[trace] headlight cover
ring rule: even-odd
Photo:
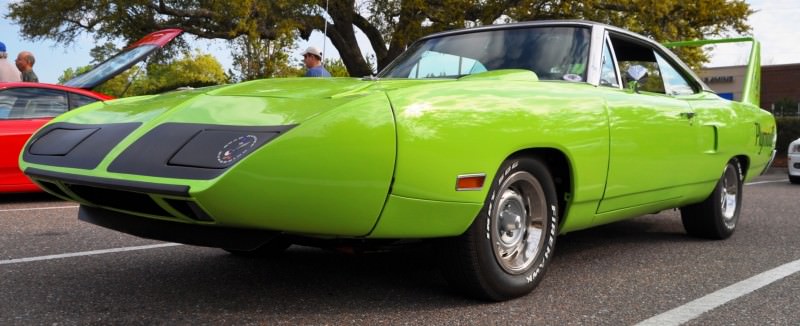
[[[162,177],[205,180],[212,179],[220,175],[228,168],[276,137],[294,127],[294,125],[276,126],[234,126],[184,123],[165,123],[154,128],[130,145],[109,165],[108,171],[110,172]]]

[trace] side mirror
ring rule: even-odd
[[[628,88],[637,93],[639,92],[639,84],[642,79],[646,77],[648,73],[646,68],[640,65],[632,65],[626,72],[629,78],[632,79],[628,83]]]

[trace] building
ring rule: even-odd
[[[772,112],[777,116],[800,116],[800,64],[785,64],[783,65],[774,65],[762,66],[761,77],[761,107]],[[729,67],[718,67],[706,68],[700,71],[699,75],[707,85],[724,98],[740,101],[742,94],[742,90],[746,66],[731,66]]]

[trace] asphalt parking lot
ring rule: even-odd
[[[76,205],[44,195],[0,195],[0,325],[74,325],[99,324],[240,325],[244,324],[295,325],[400,325],[632,325],[643,322],[666,325],[684,322],[688,325],[800,325],[800,186],[789,184],[784,170],[776,169],[745,186],[743,210],[736,233],[726,241],[706,241],[685,236],[678,213],[672,210],[558,237],[556,255],[544,281],[528,296],[502,303],[487,303],[464,299],[450,292],[435,266],[435,259],[426,246],[399,251],[354,255],[295,246],[279,257],[258,259],[236,257],[218,249],[171,244],[137,238],[78,221]]]

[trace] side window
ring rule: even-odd
[[[602,64],[600,82],[601,86],[615,87],[615,88],[619,87],[618,77],[617,72],[615,65],[613,55],[612,57],[610,46],[608,42],[604,42],[603,52],[602,57]]]
[[[97,101],[97,99],[73,93],[68,93],[69,99],[69,109],[73,109],[84,105],[92,103]]]
[[[423,53],[418,62],[411,70],[408,78],[437,78],[454,77],[488,71],[479,61],[473,59],[440,52],[430,51]]]
[[[666,93],[670,95],[687,95],[694,94],[695,90],[691,86],[687,80],[679,73],[679,71],[660,55],[656,54],[656,59],[661,70],[661,74],[664,80]]]
[[[62,91],[36,88],[15,88],[3,90],[0,94],[0,118],[7,119],[41,118],[46,117],[54,117],[67,111],[67,102],[66,93]],[[10,102],[10,108],[3,118],[2,108],[7,106]]]
[[[612,43],[619,65],[624,85],[626,85],[632,80],[627,72],[634,66],[640,66],[644,68],[646,72],[645,76],[639,80],[639,90],[646,92],[666,94],[664,83],[654,49],[640,43],[626,39],[612,36]]]
[[[4,91],[0,91],[0,120],[7,119],[9,116],[14,103],[16,99],[15,97],[6,95]]]

